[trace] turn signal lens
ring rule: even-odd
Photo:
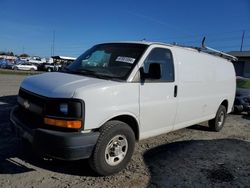
[[[59,126],[57,127],[72,128],[77,129],[81,128],[81,121],[77,120],[64,120],[49,118],[44,118],[44,123],[48,125]]]

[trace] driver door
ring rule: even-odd
[[[146,78],[145,81],[140,84],[140,121],[142,132],[142,137],[146,138],[167,132],[171,131],[173,128],[175,117],[176,115],[177,101],[176,97],[177,91],[175,91],[177,87],[174,75],[174,65],[173,58],[172,54],[170,50],[165,48],[153,48],[150,53],[146,59],[143,65],[144,72],[146,73],[152,72],[154,75],[154,72],[160,72],[160,76],[150,76],[153,78]],[[155,67],[160,67],[160,70],[151,70]]]

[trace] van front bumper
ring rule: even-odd
[[[95,146],[100,133],[98,132],[83,133],[77,132],[64,132],[39,128],[32,129],[25,125],[16,115],[17,107],[15,107],[11,112],[10,119],[18,136],[27,140],[31,143],[35,151],[36,151],[41,155],[63,160],[76,160],[88,158],[90,157]]]

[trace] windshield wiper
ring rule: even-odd
[[[75,71],[73,72],[80,73],[93,74],[94,74],[97,72],[92,70],[82,68],[80,69],[73,70]]]
[[[118,80],[122,80],[118,77],[116,77],[106,74],[100,74],[96,71],[91,70],[82,68],[74,70],[69,70],[71,69],[67,68],[65,70],[70,73],[76,74],[80,74],[88,76],[92,76],[97,78],[104,79],[113,80],[117,81]]]

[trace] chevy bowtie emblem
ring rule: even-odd
[[[29,102],[26,100],[25,100],[23,104],[26,109],[28,109],[30,106]]]

